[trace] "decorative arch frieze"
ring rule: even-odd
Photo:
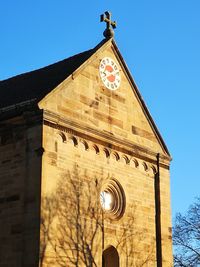
[[[101,155],[108,159],[115,160],[116,162],[120,162],[130,166],[130,167],[135,168],[141,171],[148,172],[151,177],[152,174],[152,176],[156,174],[157,170],[156,171],[156,166],[152,164],[145,161],[139,160],[132,156],[122,153],[110,148],[108,148],[102,145],[97,144],[91,141],[89,142],[84,139],[85,138],[80,138],[76,136],[70,131],[66,131],[64,132],[60,130],[61,131],[57,131],[57,135],[62,143],[72,143],[74,147],[83,147],[86,152],[90,149],[94,151],[96,155]]]

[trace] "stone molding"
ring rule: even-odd
[[[57,135],[63,144],[68,145],[66,144],[72,144],[76,150],[82,148],[82,154],[85,150],[85,154],[86,153],[93,150],[95,155],[98,157],[99,156],[106,158],[104,159],[109,159],[110,161],[114,161],[120,164],[126,165],[139,171],[149,173],[149,175],[154,177],[155,173],[156,175],[157,169],[156,164],[152,164],[151,162],[147,162],[141,159],[139,159],[135,157],[116,150],[108,147],[103,146],[102,144],[98,144],[93,142],[89,140],[86,140],[81,137],[73,135],[70,131],[70,133],[58,131]],[[49,125],[45,123],[45,125]],[[67,145],[66,147],[67,150]]]
[[[84,142],[88,143],[88,141],[94,145],[91,146],[95,146],[98,152],[100,151],[99,146],[103,146],[105,155],[109,156],[111,150],[114,151],[116,159],[119,160],[119,153],[124,155],[124,160],[129,164],[132,158],[137,158],[144,161],[147,165],[151,164],[156,166],[157,162],[157,153],[146,148],[141,147],[127,140],[122,140],[115,137],[111,134],[100,131],[89,127],[84,125],[85,124],[81,125],[76,122],[63,118],[56,114],[45,110],[43,114],[44,114],[44,118],[43,123],[48,126],[58,130],[59,134],[64,137],[62,137],[65,143],[67,139],[67,135],[73,136],[75,144],[75,146],[78,146],[78,138]],[[160,167],[167,169],[169,169],[169,165],[171,160],[167,155],[160,154]],[[88,144],[87,149],[91,148]],[[147,169],[147,167],[143,167]]]

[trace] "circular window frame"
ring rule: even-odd
[[[101,207],[105,215],[111,219],[115,220],[119,220],[124,214],[126,206],[126,200],[125,193],[122,186],[121,185],[116,179],[113,178],[109,180],[102,186],[100,197],[101,199],[101,195],[104,191],[106,194],[110,194],[112,199],[113,199],[113,203],[109,206],[111,206],[111,208],[107,208],[103,207],[102,201],[100,199],[101,205]]]

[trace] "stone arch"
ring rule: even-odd
[[[85,151],[86,149],[86,151],[89,150],[89,146],[87,142],[85,140],[81,140],[80,142],[83,146]]]
[[[112,246],[109,246],[108,248],[103,251],[102,260],[103,264],[101,265],[104,267],[117,267],[121,266],[119,264],[119,255],[116,248]]]
[[[153,175],[154,174],[155,175],[157,171],[156,172],[156,167],[152,165],[151,164],[150,169]]]
[[[64,133],[60,131],[58,132],[57,132],[54,138],[55,138],[54,141],[54,151],[57,152],[59,151],[57,150],[61,150],[63,143],[66,143],[66,137]]]
[[[142,164],[144,171],[148,172],[146,171],[150,170],[148,168],[148,166],[144,161]]]
[[[93,148],[96,154],[99,154],[100,152],[99,147],[98,146],[94,144],[92,148]]]
[[[125,164],[130,164],[130,159],[125,155],[123,155],[122,158],[124,160]]]
[[[110,157],[110,151],[106,148],[104,148],[103,151],[107,159],[108,158]]]
[[[135,159],[132,160],[132,161],[135,168],[138,168],[139,166],[139,162]]]
[[[67,140],[66,135],[62,132],[60,131],[56,134],[61,137],[63,143],[65,143]]]
[[[120,160],[120,156],[119,155],[116,151],[112,153],[112,157],[117,161],[118,161]]]
[[[71,140],[72,144],[76,147],[78,146],[78,140],[75,136],[71,136],[70,135],[69,140]]]

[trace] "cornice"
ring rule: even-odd
[[[131,156],[134,156],[149,162],[156,165],[156,161],[158,152],[156,152],[147,148],[139,146],[136,144],[127,140],[117,138],[111,134],[101,131],[95,129],[88,126],[83,123],[80,124],[67,118],[64,118],[53,112],[52,111],[44,110],[43,115],[44,124],[57,129],[71,134],[93,142],[99,144],[104,145],[105,147],[119,151]],[[165,155],[159,152],[160,156],[160,166],[169,169],[169,166],[171,159],[168,155]]]

